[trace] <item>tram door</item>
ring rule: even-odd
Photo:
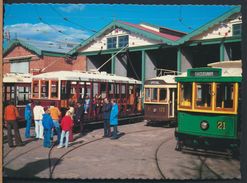
[[[169,91],[169,118],[174,118],[175,116],[175,106],[176,106],[175,104],[176,90],[175,88],[170,88]]]

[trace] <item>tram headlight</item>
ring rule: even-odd
[[[202,130],[207,130],[209,127],[209,125],[208,121],[203,120],[202,122],[201,120],[200,126]]]

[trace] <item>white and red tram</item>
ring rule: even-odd
[[[75,104],[79,100],[84,99],[87,94],[90,100],[89,106],[89,110],[85,118],[89,120],[99,120],[101,117],[100,113],[100,109],[102,106],[102,100],[106,97],[110,99],[112,98],[116,99],[117,103],[119,106],[119,116],[121,117],[141,113],[137,111],[137,105],[138,99],[140,95],[141,81],[135,80],[136,79],[110,74],[105,73],[107,72],[89,71],[85,72],[73,71],[58,71],[54,72],[49,72],[33,76],[32,82],[31,97],[33,101],[37,100],[41,100],[41,105],[45,107],[50,105],[53,100],[56,104],[63,112],[67,110],[70,104]],[[95,116],[95,109],[94,105],[98,106],[97,107],[97,113]]]

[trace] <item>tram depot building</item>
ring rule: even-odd
[[[120,21],[114,21],[76,47],[71,47],[68,45],[36,43],[26,40],[13,40],[4,51],[4,55],[3,72],[4,74],[17,72],[35,74],[53,71],[66,70],[75,70],[84,71],[94,69],[123,76],[132,77],[143,82],[158,75],[157,69],[165,69],[183,72],[190,68],[201,67],[206,67],[209,63],[227,60],[241,60],[241,19],[240,8],[238,7],[227,12],[188,34],[178,31],[146,23],[136,24]]]

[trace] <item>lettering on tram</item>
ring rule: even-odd
[[[178,127],[175,131],[177,142],[176,150],[182,150],[182,148],[186,148],[193,147],[193,149],[202,148],[207,148],[211,145],[216,146],[217,141],[217,146],[226,149],[231,149],[234,153],[239,147],[240,120],[239,107],[240,98],[239,95],[239,90],[242,78],[242,72],[241,61],[226,61],[224,62],[218,62],[209,64],[209,67],[205,68],[195,68],[187,70],[187,75],[182,75],[175,78],[178,83],[178,98],[179,104],[177,109],[178,111],[177,115]],[[234,64],[234,67],[229,67],[228,64]]]

